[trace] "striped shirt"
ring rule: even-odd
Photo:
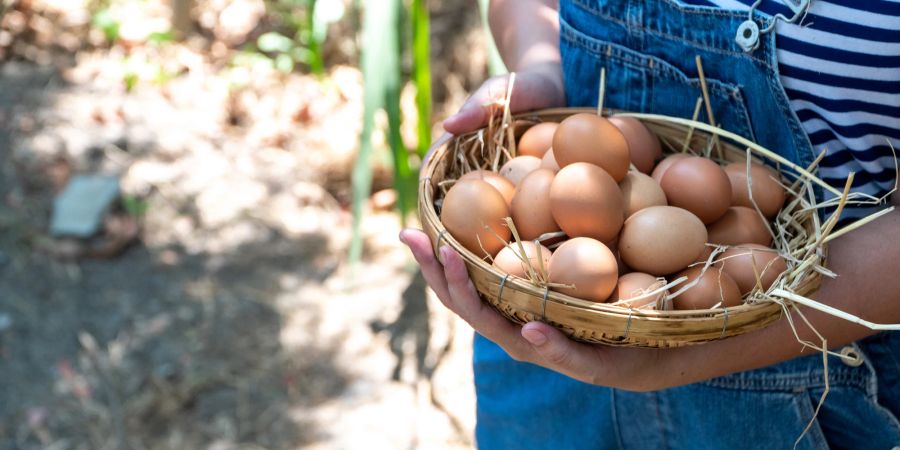
[[[818,168],[819,178],[842,190],[850,172],[855,172],[853,191],[881,197],[895,187],[897,159],[890,146],[900,152],[900,0],[811,0],[807,14],[793,23],[779,20],[775,26],[777,55],[781,80],[792,107],[809,137],[816,153],[827,151]],[[747,11],[754,0],[682,0],[689,4]],[[781,0],[764,0],[756,10],[771,16],[781,13],[790,19],[794,14]],[[841,221],[862,217],[884,207],[880,206],[846,209]]]

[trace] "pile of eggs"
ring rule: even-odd
[[[676,153],[662,159],[660,140],[638,120],[628,117],[605,118],[590,114],[574,114],[557,123],[545,122],[530,127],[517,142],[517,156],[504,164],[498,173],[480,169],[462,175],[445,194],[440,213],[441,222],[458,242],[472,252],[491,261],[502,272],[525,279],[539,269],[552,290],[589,301],[617,303],[644,308],[704,309],[742,304],[742,297],[756,288],[766,290],[786,268],[785,262],[771,246],[773,238],[766,221],[775,217],[785,202],[785,192],[773,171],[756,163],[738,162],[722,166],[708,158]],[[687,280],[670,288],[680,292],[666,303],[668,281],[683,278]],[[716,246],[725,247],[712,265],[705,264]],[[511,243],[512,233],[505,219],[511,218],[520,241]]]

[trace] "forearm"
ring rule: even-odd
[[[875,323],[900,323],[900,274],[897,269],[900,262],[900,212],[895,211],[837,239],[828,246],[828,268],[839,275],[835,278],[824,277],[818,292],[812,297],[816,300]],[[672,386],[684,384],[730,373],[762,367],[784,361],[803,354],[811,354],[811,349],[804,349],[795,336],[787,320],[783,319],[761,330],[733,338],[696,347],[675,350],[666,360]],[[803,314],[826,340],[829,348],[839,347],[874,333],[871,329],[801,306]],[[820,345],[821,341],[795,312],[793,318],[800,338]]]
[[[520,71],[527,68],[556,65],[560,65],[559,38],[559,24],[556,0],[491,0],[489,11],[489,22],[496,45],[505,64],[510,71]]]

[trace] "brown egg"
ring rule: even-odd
[[[713,252],[715,248],[711,246],[706,245],[703,250],[697,258],[693,263],[706,263]]]
[[[643,296],[662,287],[666,284],[665,280],[646,273],[638,272],[632,272],[620,276],[617,282],[617,286],[613,293],[609,298],[609,302],[615,302]],[[627,304],[635,308],[652,304],[658,304],[667,294],[666,290],[658,293]]]
[[[592,114],[580,113],[568,117],[559,124],[553,139],[553,149],[555,158],[561,169],[576,162],[587,162],[601,167],[617,182],[621,181],[628,171],[630,160],[628,145],[622,132],[607,119]]]
[[[728,208],[725,214],[718,220],[708,226],[709,242],[722,245],[738,245],[752,243],[767,246],[771,245],[773,239],[767,228],[763,219],[756,210],[746,207],[736,206]]]
[[[529,173],[539,168],[541,164],[541,159],[533,156],[518,156],[506,162],[500,169],[499,174],[509,180],[515,185]]]
[[[541,168],[545,168],[553,170],[555,172],[557,172],[561,169],[557,163],[553,153],[553,149],[551,148],[543,156],[541,164]]]
[[[503,196],[488,183],[480,180],[466,180],[455,183],[447,193],[444,199],[440,216],[443,224],[452,236],[467,249],[479,257],[486,257],[485,252],[491,256],[496,255],[506,244],[510,237],[510,231],[505,222],[505,218],[509,216],[509,209]]]
[[[533,240],[545,233],[560,231],[560,227],[556,223],[551,212],[550,195],[550,188],[555,176],[554,172],[548,169],[537,169],[524,177],[517,186],[511,206],[512,218],[521,240]]]
[[[554,287],[553,290],[575,297],[596,302],[604,302],[616,286],[618,271],[614,255],[603,243],[594,239],[582,237],[576,237],[565,242],[554,251],[550,260],[549,278],[551,283],[571,285],[575,287]]]
[[[626,176],[619,184],[620,189],[622,193],[623,202],[626,218],[641,209],[651,206],[665,206],[668,204],[664,193],[661,187],[649,176],[643,173],[630,171]]]
[[[631,272],[630,268],[625,265],[621,258],[621,253],[618,249],[618,236],[617,236],[611,240],[604,243],[616,257],[616,261],[619,271],[620,276],[627,273]]]
[[[753,199],[764,215],[771,220],[783,206],[786,198],[785,189],[777,182],[778,176],[773,170],[759,164],[751,163],[750,168],[750,177],[752,184]],[[747,176],[746,162],[737,162],[725,166],[725,171],[730,180],[732,188],[732,206],[743,206],[753,208],[753,203],[751,202]]]
[[[608,120],[621,131],[627,141],[629,149],[631,163],[641,172],[649,175],[652,171],[655,163],[662,155],[661,145],[659,139],[642,123],[639,120],[632,117],[612,117]]]
[[[689,157],[673,163],[665,172],[660,184],[670,205],[683,208],[693,213],[706,224],[712,223],[723,215],[731,203],[731,186],[728,177],[720,166],[711,160],[700,157]]]
[[[746,294],[758,286],[757,279],[758,274],[762,290],[768,290],[779,275],[787,270],[786,262],[775,250],[761,245],[753,244],[746,244],[730,248],[718,256],[716,265],[735,280],[742,294]]]
[[[533,156],[538,158],[542,158],[552,145],[553,136],[558,124],[554,122],[543,122],[535,125],[531,127],[522,135],[516,148],[518,156]]]
[[[625,263],[635,270],[658,276],[672,273],[683,269],[693,262],[703,250],[707,239],[706,229],[698,218],[686,210],[670,206],[651,206],[637,212],[626,220],[619,238],[619,250]]]
[[[677,153],[668,156],[658,163],[651,173],[651,177],[658,183],[661,183],[662,177],[669,168],[676,162],[684,159],[690,157],[690,155],[681,153]]]
[[[472,179],[479,179],[486,182],[491,185],[501,193],[509,206],[511,203],[515,190],[515,186],[506,178],[494,172],[487,170],[475,170],[462,175],[458,180],[460,181]]]
[[[550,206],[553,217],[562,230],[572,237],[589,237],[602,241],[608,241],[614,238],[621,228],[624,218],[624,212],[621,191],[613,178],[598,166],[587,163],[573,163],[560,169],[553,181],[550,190]]]
[[[671,278],[674,280],[683,276],[687,276],[688,280],[674,288],[676,291],[692,282],[699,277],[700,279],[698,283],[672,299],[672,305],[675,310],[683,310],[709,309],[716,305],[728,307],[738,306],[742,303],[740,291],[735,281],[727,274],[715,267],[708,267],[704,273],[701,265],[684,270]]]
[[[527,279],[528,277],[527,270],[518,243],[513,242],[502,249],[494,258],[493,265],[504,272],[517,277]],[[525,254],[531,266],[536,273],[541,273],[542,267],[546,276],[549,269],[549,263],[551,255],[551,251],[542,245],[536,245],[530,241],[522,241],[521,243]],[[540,253],[540,259],[537,257]]]

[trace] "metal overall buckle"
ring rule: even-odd
[[[750,53],[758,48],[760,40],[760,36],[773,30],[778,20],[782,20],[788,23],[794,23],[804,15],[808,10],[811,0],[781,0],[793,11],[793,16],[789,18],[780,13],[775,16],[764,29],[760,29],[758,24],[753,20],[753,13],[763,0],[756,0],[750,8],[748,14],[748,19],[740,24],[737,30],[735,41],[745,52]]]

